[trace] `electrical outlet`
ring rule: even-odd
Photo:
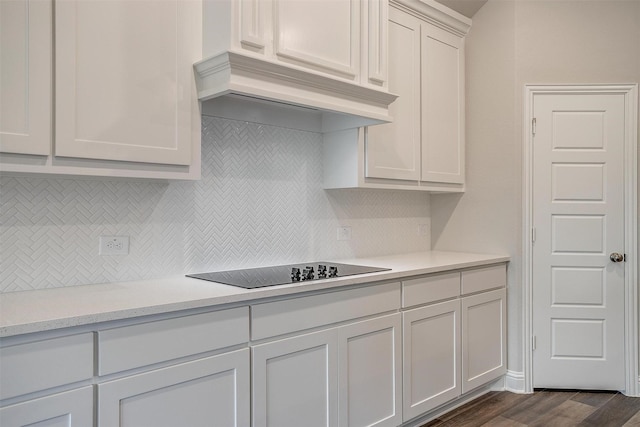
[[[100,236],[99,241],[99,255],[128,255],[129,251],[129,236]]]
[[[351,231],[352,231],[350,226],[341,226],[337,228],[337,240],[340,241],[347,241],[351,240]]]

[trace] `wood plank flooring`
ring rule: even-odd
[[[508,392],[491,392],[420,427],[474,427],[478,426],[505,427],[568,427],[572,426],[597,427],[640,427],[640,398],[631,398],[615,392],[598,392],[567,390],[536,390],[535,394],[516,394]]]

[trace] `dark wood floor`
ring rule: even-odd
[[[516,394],[508,392],[491,392],[424,425],[421,427],[486,426],[515,427],[529,426],[550,427],[586,426],[603,427],[640,426],[640,398],[632,398],[613,392],[563,391],[553,390],[538,390],[533,394]]]

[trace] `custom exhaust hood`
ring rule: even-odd
[[[317,122],[321,133],[393,121],[388,107],[398,97],[388,91],[387,71],[388,43],[388,2],[384,0],[374,2],[345,0],[327,2],[323,0],[294,1],[288,0],[203,0],[203,60],[194,64],[198,97],[202,101],[203,111],[212,109],[221,114],[244,112],[257,99],[262,116],[274,115],[268,109],[274,106],[277,111],[285,111],[288,107],[294,116],[311,115],[311,122]]]
[[[201,61],[194,65],[199,99],[205,101],[223,97],[207,108],[227,112],[230,116],[232,111],[238,111],[249,106],[256,100],[261,104],[256,106],[262,109],[269,108],[269,104],[280,110],[289,106],[299,114],[303,111],[316,118],[319,129],[306,129],[322,132],[341,130],[393,121],[388,112],[388,105],[395,100],[397,96],[381,90],[356,84],[299,68],[292,67],[244,54],[228,51]]]

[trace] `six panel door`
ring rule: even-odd
[[[535,94],[534,99],[534,115],[536,119],[533,154],[535,173],[533,189],[533,225],[537,231],[533,249],[533,329],[537,347],[533,353],[534,387],[548,387],[623,390],[625,385],[624,350],[624,264],[610,261],[610,252],[624,252],[623,148],[625,129],[624,94]]]

